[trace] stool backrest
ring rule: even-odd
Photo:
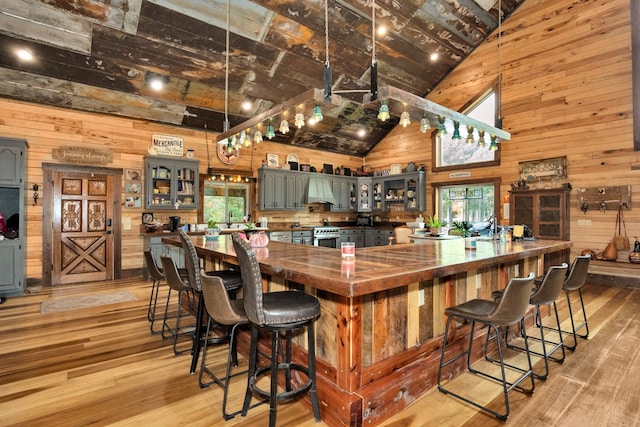
[[[178,270],[172,258],[162,255],[161,260],[163,268],[163,272],[168,286],[172,289],[178,291],[184,291],[190,289],[190,285],[182,280],[178,272]]]
[[[591,258],[590,255],[586,255],[582,256],[578,256],[575,258],[568,276],[565,280],[564,283],[563,289],[568,290],[573,290],[578,289],[583,286],[586,280],[588,272],[589,263]]]
[[[214,275],[207,275],[205,271],[201,269],[200,274],[202,289],[202,294],[207,312],[218,323],[224,325],[232,325],[237,323],[246,322],[247,318],[242,307],[242,301],[236,300],[232,301],[221,277]]]
[[[262,278],[259,265],[253,249],[247,240],[241,237],[239,233],[233,233],[232,238],[234,247],[239,264],[242,278],[243,290],[244,307],[246,315],[250,322],[259,325],[266,325],[266,320],[263,305],[263,297]]]
[[[202,288],[200,276],[200,261],[194,245],[185,231],[180,228],[177,231],[182,244],[183,249],[185,252],[185,265],[188,275],[189,283],[196,291],[200,292]]]
[[[408,235],[413,234],[413,229],[405,225],[406,226],[399,226],[394,228],[395,244],[406,244],[412,242]]]
[[[507,283],[502,296],[493,312],[488,317],[494,323],[499,326],[505,326],[513,324],[521,320],[524,316],[529,303],[534,279],[534,274],[530,273],[528,277],[522,278],[513,278]]]
[[[541,284],[535,292],[531,296],[530,301],[532,304],[545,305],[550,304],[556,301],[562,289],[567,274],[568,264],[564,263],[562,265],[556,266],[551,266],[547,271],[543,279]]]
[[[159,269],[156,263],[150,250],[145,250],[144,255],[145,262],[148,271],[151,278],[156,281],[160,281],[164,279],[163,273]]]

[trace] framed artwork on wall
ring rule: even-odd
[[[141,194],[142,192],[142,181],[126,181],[125,184],[125,193],[134,194]]]
[[[520,162],[521,179],[528,181],[532,181],[541,179],[546,180],[562,178],[566,178],[567,176],[566,157],[558,157],[556,158],[543,159],[537,160]]]
[[[141,198],[140,196],[126,196],[125,199],[125,205],[123,205],[127,208],[140,208],[142,207]]]
[[[136,181],[141,180],[142,178],[142,173],[140,169],[125,169],[125,180]]]
[[[153,223],[154,219],[154,216],[152,212],[143,212],[142,215],[142,224],[149,224]]]
[[[277,154],[267,154],[267,166],[270,167],[278,167],[279,165],[279,158]]]

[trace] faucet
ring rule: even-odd
[[[231,228],[232,222],[232,213],[233,212],[229,211],[228,216],[228,223],[227,221],[228,228]]]

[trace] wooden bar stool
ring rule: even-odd
[[[269,399],[270,405],[269,426],[275,427],[277,401],[291,399],[308,391],[316,422],[321,420],[316,387],[316,371],[314,321],[320,314],[320,304],[317,298],[304,292],[297,291],[263,292],[260,268],[253,249],[246,240],[237,233],[232,236],[234,246],[242,274],[243,284],[244,310],[252,328],[249,368],[249,377],[242,415],[246,415],[253,393],[263,398]],[[307,328],[307,367],[292,361],[292,331]],[[258,366],[258,337],[260,329],[271,334],[271,347],[270,364],[266,366]],[[293,388],[291,374],[293,370],[307,377],[307,381]],[[270,375],[270,390],[263,390],[258,385],[258,379],[264,375]],[[278,372],[284,372],[284,391],[278,392]],[[284,345],[281,337],[284,333]]]
[[[448,317],[445,330],[438,374],[438,389],[445,394],[449,394],[463,401],[489,413],[502,420],[506,420],[510,414],[508,394],[511,390],[515,389],[528,394],[533,393],[535,386],[530,354],[529,355],[527,336],[523,337],[527,356],[527,367],[521,368],[505,362],[502,349],[503,345],[499,328],[504,327],[520,322],[521,327],[525,328],[523,319],[528,305],[534,278],[533,272],[527,278],[512,278],[505,288],[502,297],[498,302],[480,299],[474,299],[446,309],[445,313]],[[466,356],[466,366],[469,372],[498,382],[502,385],[504,401],[504,413],[494,410],[458,393],[454,392],[443,384],[443,368]],[[477,322],[490,328],[487,334],[492,334],[497,342],[498,360],[501,376],[499,377],[473,367],[471,363],[474,337]],[[467,349],[449,359],[445,359],[447,350],[450,327],[454,318],[471,322],[471,330]],[[520,374],[518,378],[511,381],[507,380],[505,369],[516,371]],[[530,377],[530,388],[524,389],[521,384]]]

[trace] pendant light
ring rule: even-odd
[[[460,124],[458,121],[454,121],[454,130],[451,139],[454,140],[460,140],[461,138],[461,136],[459,128]]]

